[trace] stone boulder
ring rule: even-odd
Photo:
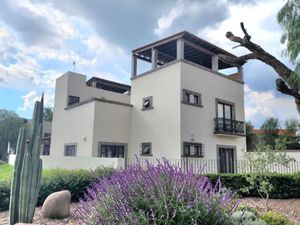
[[[49,195],[44,202],[42,208],[42,215],[44,218],[57,219],[63,219],[69,216],[70,212],[70,208],[71,194],[69,191],[65,190],[63,191],[55,192]]]

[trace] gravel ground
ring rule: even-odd
[[[42,217],[41,207],[38,207],[36,210],[34,220],[33,222],[40,225],[76,225],[78,224],[75,219],[71,217],[64,219],[60,220],[56,219],[55,220],[45,219]],[[9,216],[8,211],[4,211],[6,212],[0,212],[0,225],[9,225]],[[71,210],[73,209],[75,204],[71,204]]]
[[[269,201],[269,206],[270,210],[276,211],[281,213],[287,216],[290,220],[294,222],[295,224],[300,225],[300,199],[272,199],[270,200]],[[240,200],[242,201],[241,202],[246,204],[255,208],[261,213],[262,213],[266,212],[265,201],[259,198],[244,198]]]
[[[300,199],[275,200],[271,199],[269,202],[270,210],[273,210],[281,213],[285,215],[296,224],[300,225]],[[34,223],[41,225],[74,225],[78,224],[75,218],[70,217],[66,219],[62,220],[51,220],[42,218],[41,211],[41,207],[38,207],[36,211],[34,219]],[[259,212],[264,213],[265,211],[265,204],[263,200],[258,198],[244,198],[242,199],[241,200],[241,204],[244,203],[257,209]],[[0,225],[8,225],[9,223],[8,215],[8,211],[4,211],[6,212],[0,212]],[[71,204],[71,211],[73,207],[74,209],[75,204]]]

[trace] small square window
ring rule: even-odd
[[[69,145],[65,145],[65,156],[76,156],[76,145],[74,144],[67,144]]]
[[[141,155],[144,156],[151,156],[152,152],[151,151],[151,143],[142,143],[142,148]]]
[[[143,104],[142,108],[143,110],[152,109],[153,107],[153,103],[152,96],[148,97],[147,97],[143,99]]]
[[[80,102],[80,97],[74,96],[68,96],[68,106],[70,106],[79,102]]]
[[[183,157],[204,157],[203,150],[203,144],[199,143],[196,143],[184,142],[183,147]]]
[[[183,90],[182,103],[183,103],[196,106],[202,107],[201,102],[201,94],[197,92],[192,91],[184,89]]]

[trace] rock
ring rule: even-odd
[[[63,219],[69,216],[70,212],[70,208],[71,194],[69,191],[65,190],[63,191],[55,192],[49,195],[44,202],[42,208],[42,215],[44,218],[57,219]]]

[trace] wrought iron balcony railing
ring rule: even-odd
[[[244,122],[230,119],[220,118],[215,118],[215,128],[214,133],[217,134],[224,134],[241,135],[245,135],[245,124]]]

